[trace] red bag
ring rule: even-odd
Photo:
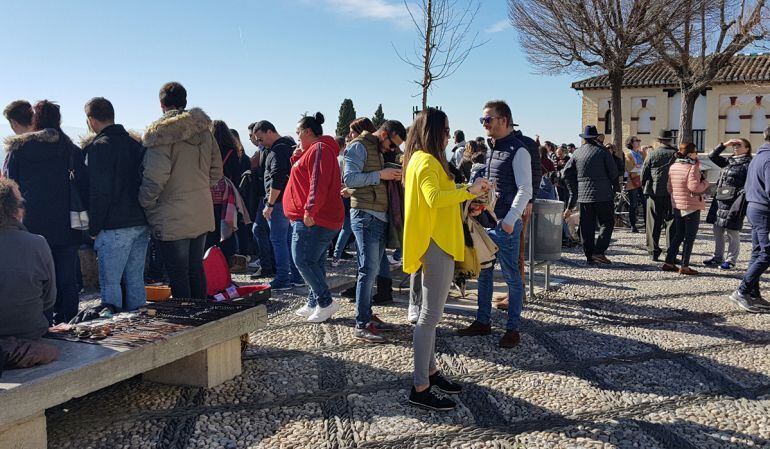
[[[242,287],[235,284],[232,280],[227,261],[219,247],[213,246],[207,250],[204,256],[203,263],[204,272],[207,283],[207,295],[216,301],[220,301],[241,298],[257,299],[261,297],[270,298],[270,288],[269,284],[262,284]]]

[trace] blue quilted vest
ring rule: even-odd
[[[493,146],[489,141],[489,148],[487,153],[486,170],[486,175],[489,180],[496,184],[498,196],[494,212],[498,220],[502,220],[510,209],[513,201],[518,191],[518,185],[516,181],[513,169],[513,161],[517,151],[525,145],[512,134],[496,141]]]

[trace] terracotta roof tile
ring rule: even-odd
[[[719,84],[753,82],[770,82],[770,54],[753,54],[751,55],[736,55],[731,65],[720,70],[712,84]],[[658,62],[633,68],[626,71],[623,87],[676,87],[677,83],[672,70],[662,62]],[[608,75],[600,75],[572,83],[572,88],[577,90],[590,89],[610,89]]]

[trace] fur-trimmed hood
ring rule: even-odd
[[[143,142],[146,147],[153,147],[163,145],[169,145],[178,142],[187,140],[210,128],[211,120],[200,108],[193,108],[185,111],[175,110],[169,110],[158,120],[150,125],[144,135]]]
[[[16,151],[26,144],[30,142],[55,143],[59,141],[60,137],[59,133],[56,129],[49,128],[42,130],[9,137],[4,140],[4,150],[9,153]]]
[[[87,146],[91,145],[94,141],[100,134],[90,133],[83,136],[79,136],[80,147],[85,150]],[[142,136],[139,132],[132,130],[127,130],[127,132],[132,139],[141,144],[142,144]]]

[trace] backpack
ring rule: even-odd
[[[250,286],[239,286],[232,281],[227,260],[218,246],[213,246],[206,251],[203,261],[203,267],[205,276],[207,283],[207,295],[216,302],[240,298],[245,298],[251,300],[259,300],[263,301],[269,299],[271,295],[269,284],[261,284]]]

